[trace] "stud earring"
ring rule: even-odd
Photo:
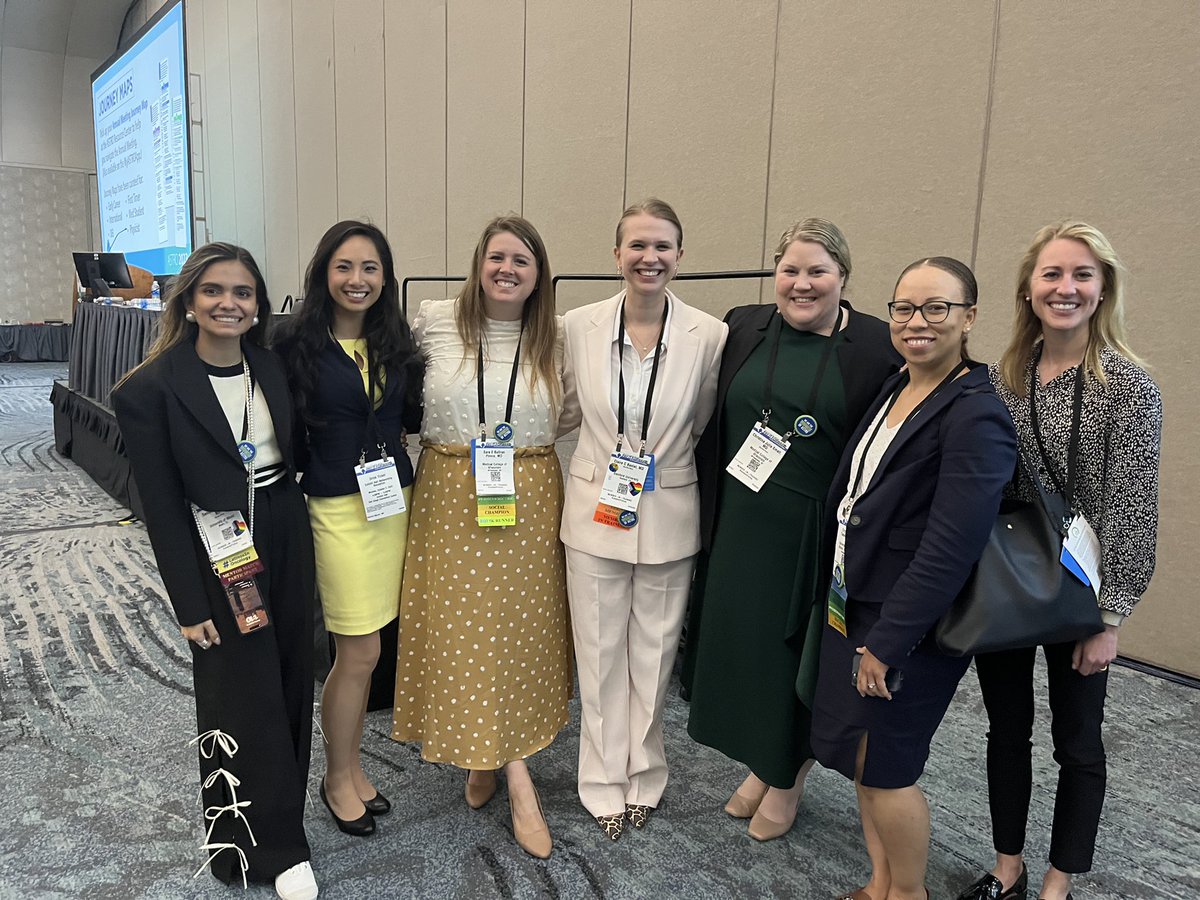
[[[260,320],[259,321],[259,316],[255,315],[252,320],[252,327],[258,325]]]
[[[1105,298],[1103,293],[1102,293],[1099,298],[1099,302],[1103,302]]]
[[[190,310],[185,312],[185,321],[193,323],[197,320],[196,319],[194,312]]]

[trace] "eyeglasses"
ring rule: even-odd
[[[952,307],[968,307],[972,305],[964,302],[931,301],[918,305],[903,301],[888,302],[889,317],[895,322],[901,324],[909,322],[918,311],[927,324],[939,324],[948,318]]]

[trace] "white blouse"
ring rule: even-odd
[[[425,359],[423,441],[439,444],[466,444],[480,435],[476,376],[476,355],[465,351],[454,318],[454,299],[423,301],[412,325],[417,344]],[[490,436],[496,424],[504,419],[509,383],[521,322],[488,320],[484,343],[484,367],[485,421]],[[558,411],[551,413],[549,386],[539,383],[536,392],[529,390],[533,365],[523,360],[517,380],[511,421],[515,447],[553,445],[557,429]],[[561,380],[564,342],[561,317],[557,317],[555,356],[556,374]]]

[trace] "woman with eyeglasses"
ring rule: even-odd
[[[990,373],[995,389],[1013,417],[1025,460],[1040,460],[1046,477],[1090,525],[1101,560],[1098,601],[1105,630],[1082,641],[1044,646],[1054,758],[1059,768],[1047,868],[1037,896],[1051,900],[1071,898],[1072,876],[1091,870],[1106,785],[1106,759],[1101,730],[1110,664],[1116,657],[1119,629],[1148,586],[1154,569],[1158,510],[1158,468],[1163,410],[1160,390],[1127,345],[1124,325],[1122,267],[1110,242],[1098,229],[1078,221],[1042,227],[1023,257],[1018,276],[1012,341]],[[996,866],[961,894],[960,900],[1013,900],[1024,897],[1029,878],[1023,855],[1032,785],[1031,742],[1035,710],[1033,677],[1036,647],[978,655],[976,667],[989,722],[986,764]],[[1033,485],[1023,475],[1016,488],[1023,500],[1035,497]]]
[[[916,783],[923,771],[931,742],[970,660],[940,654],[929,633],[963,588],[985,545],[1016,460],[1016,439],[1008,412],[993,392],[985,365],[968,360],[965,340],[976,318],[977,286],[969,267],[951,257],[916,260],[902,272],[889,305],[892,342],[908,365],[886,383],[845,449],[829,498],[834,545],[833,577],[828,597],[811,741],[817,760],[854,780],[872,873],[866,886],[845,896],[855,900],[923,900],[930,831],[928,805]]]
[[[821,218],[806,218],[784,230],[775,253],[775,304],[738,307],[724,318],[731,331],[722,357],[716,411],[697,448],[704,553],[693,589],[683,681],[690,689],[689,735],[747,765],[751,771],[730,797],[724,812],[748,822],[749,836],[761,841],[779,837],[791,829],[812,759],[809,728],[832,546],[823,540],[824,502],[847,438],[899,361],[883,321],[853,309],[842,295],[852,270],[849,246],[838,226]]]

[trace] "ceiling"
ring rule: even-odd
[[[123,21],[128,10],[138,0],[0,0],[0,48],[9,47],[94,59],[107,59],[116,49]]]

